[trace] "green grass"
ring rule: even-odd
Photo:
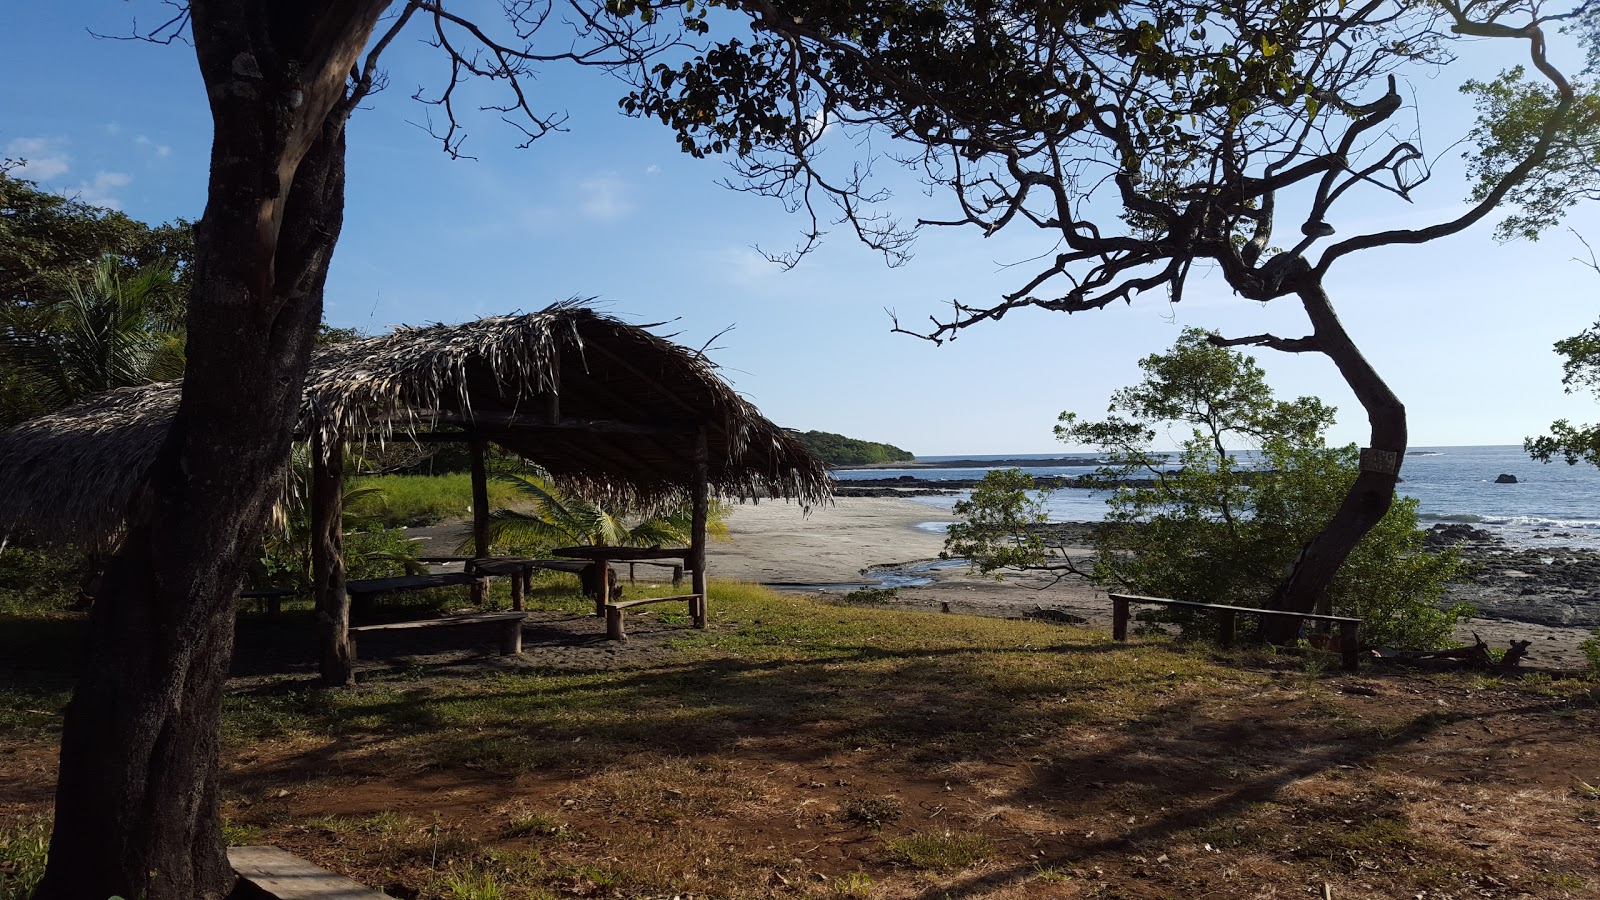
[[[349,512],[356,515],[376,518],[388,527],[419,526],[469,518],[472,501],[471,479],[468,473],[434,476],[406,475],[367,476],[352,481],[351,487],[377,489],[381,494],[363,496],[352,503]],[[511,485],[492,479],[487,483],[491,508],[519,507],[523,496]]]
[[[44,871],[50,832],[50,819],[46,815],[0,819],[0,900],[28,900]]]
[[[926,832],[894,840],[889,843],[891,852],[897,859],[918,868],[948,871],[967,868],[979,862],[995,850],[991,839],[980,832],[944,830]]]

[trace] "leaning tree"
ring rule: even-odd
[[[684,63],[643,72],[624,109],[671,123],[689,153],[735,152],[739,187],[779,197],[810,216],[809,237],[784,263],[811,249],[827,226],[842,224],[894,262],[920,226],[965,226],[988,236],[1009,226],[1040,228],[1052,245],[1016,290],[986,303],[956,302],[950,315],[921,328],[894,329],[938,342],[1026,307],[1071,313],[1096,309],[1156,290],[1179,302],[1194,272],[1216,272],[1237,295],[1253,301],[1296,300],[1310,321],[1304,337],[1257,334],[1215,341],[1327,356],[1368,414],[1371,434],[1354,484],[1333,518],[1303,549],[1269,601],[1276,608],[1309,612],[1358,541],[1389,510],[1407,442],[1405,408],[1343,327],[1325,285],[1334,266],[1366,250],[1432,241],[1465,230],[1507,203],[1523,203],[1534,217],[1559,213],[1594,160],[1569,155],[1573,130],[1594,129],[1585,88],[1574,85],[1548,60],[1546,30],[1553,22],[1582,20],[1582,8],[1548,14],[1538,1],[1289,0],[1264,4],[1229,0],[874,0],[777,3],[754,0],[755,36],[714,42]],[[1462,37],[1511,45],[1525,64],[1488,83],[1468,83],[1480,109],[1469,206],[1426,227],[1341,234],[1339,211],[1376,197],[1410,202],[1430,179],[1434,163],[1423,151],[1404,79],[1448,65]],[[856,153],[833,167],[823,150],[876,135],[891,137],[884,154],[911,167],[955,212],[942,219],[901,223],[885,212],[881,187]]]

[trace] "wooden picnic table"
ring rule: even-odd
[[[1118,641],[1126,640],[1130,604],[1155,605],[1211,611],[1218,613],[1220,646],[1231,647],[1235,637],[1236,618],[1240,613],[1260,616],[1329,622],[1339,625],[1343,668],[1352,672],[1358,670],[1359,636],[1359,624],[1363,620],[1356,618],[1188,601],[1113,593],[1109,597],[1113,603],[1113,638]]]
[[[593,560],[588,588],[595,602],[595,614],[611,623],[617,614],[607,609],[611,604],[611,563],[616,562],[643,562],[656,559],[679,559],[687,568],[693,553],[693,548],[662,548],[658,545],[643,549],[636,546],[595,546],[571,546],[551,550],[557,556]],[[695,628],[706,628],[706,593],[671,598],[688,602]]]
[[[606,607],[610,601],[611,586],[609,564],[613,562],[623,562],[677,559],[687,564],[693,548],[629,547],[595,545],[559,548],[550,551],[556,556],[591,561],[593,576],[592,582],[596,616],[604,618],[607,614]],[[697,623],[701,622],[704,616],[704,602],[703,595],[698,604],[691,602],[691,612]]]

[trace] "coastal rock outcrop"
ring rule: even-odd
[[[1501,484],[1515,484],[1519,482],[1516,476],[1509,474],[1502,473],[1496,478],[1494,483]]]

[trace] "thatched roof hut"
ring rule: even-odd
[[[459,325],[400,328],[393,333],[323,348],[311,363],[297,431],[358,442],[458,439],[469,433],[518,453],[591,494],[643,503],[688,499],[696,478],[696,447],[704,440],[704,476],[712,493],[734,498],[785,497],[812,504],[830,495],[826,470],[793,435],[773,424],[727,385],[704,356],[574,301],[529,314],[487,318]],[[118,532],[127,502],[161,445],[178,404],[180,381],[119,390],[0,434],[0,533],[21,526],[42,534],[86,544],[104,543]]]

